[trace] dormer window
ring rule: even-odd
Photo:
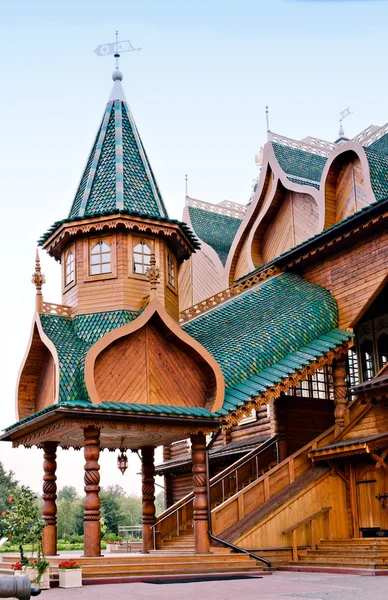
[[[74,254],[71,250],[67,255],[66,257],[65,266],[65,286],[66,286],[73,282],[75,278],[75,267]]]
[[[111,246],[104,241],[100,240],[91,247],[90,252],[90,275],[97,275],[110,273],[112,272],[111,257]]]
[[[133,251],[133,269],[134,273],[139,274],[145,274],[147,270],[150,266],[151,248],[146,241],[142,240],[135,244]]]

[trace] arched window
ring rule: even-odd
[[[168,284],[175,288],[175,262],[173,257],[170,252],[167,255],[167,274]]]
[[[111,273],[111,249],[110,245],[103,241],[99,241],[91,248],[90,253],[90,275],[95,275],[107,273]]]
[[[73,282],[75,277],[75,267],[74,256],[73,252],[70,251],[67,255],[65,265],[65,284],[66,286]]]
[[[151,249],[149,245],[143,240],[135,245],[133,249],[133,269],[134,273],[141,274],[145,274],[150,265]]]

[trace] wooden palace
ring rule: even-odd
[[[123,92],[121,71],[113,72],[113,88],[68,217],[57,222],[41,237],[40,246],[62,265],[62,305],[51,304],[42,299],[43,276],[37,256],[33,281],[36,286],[36,307],[29,343],[17,381],[16,422],[4,431],[1,438],[17,446],[37,446],[43,450],[44,547],[47,555],[56,556],[56,448],[83,449],[85,461],[84,556],[100,557],[99,455],[102,450],[117,451],[125,467],[126,451],[139,451],[142,460],[143,552],[148,556],[208,555],[223,561],[201,569],[257,569],[256,555],[268,564],[300,568],[304,565],[385,568],[388,547],[388,337],[388,126],[371,126],[350,141],[343,135],[333,143],[310,137],[298,142],[270,132],[260,157],[261,169],[247,206],[226,201],[216,205],[187,197],[182,222],[169,218],[144,147]],[[155,518],[155,473],[165,476],[165,511]],[[163,445],[163,463],[154,465],[154,450]],[[250,556],[231,553],[231,549],[249,551]]]

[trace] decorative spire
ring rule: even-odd
[[[267,136],[267,140],[271,139],[270,138],[270,134],[269,119],[269,107],[267,104],[266,109],[266,120]]]
[[[352,114],[352,112],[348,106],[347,108],[342,111],[340,111],[340,115],[339,124],[340,122],[339,130],[339,134],[338,139],[334,142],[338,145],[342,145],[341,144],[346,142],[348,139],[345,135],[345,134],[343,126],[343,119],[344,119]]]
[[[160,277],[160,269],[156,265],[156,261],[154,252],[150,256],[150,266],[147,270],[145,274],[148,278],[150,282],[150,301],[156,298],[156,292]]]
[[[114,83],[96,138],[69,214],[70,218],[80,218],[122,211],[160,219],[169,218],[154,175],[124,93],[122,86],[123,73],[117,67],[112,75]],[[117,66],[120,53],[136,50],[128,40],[118,41],[118,34],[115,42],[98,46],[95,51],[98,56],[114,54]]]
[[[35,272],[33,273],[31,281],[35,285],[36,289],[36,300],[35,302],[37,312],[42,312],[43,308],[43,302],[42,287],[46,282],[45,276],[41,272],[40,260],[39,255],[38,249],[36,250],[35,267]]]

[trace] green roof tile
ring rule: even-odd
[[[326,157],[321,156],[298,149],[272,142],[272,144],[276,158],[280,166],[286,175],[297,179],[296,183],[300,183],[306,185],[312,185],[312,182],[316,182],[315,187],[319,188],[319,184],[323,170],[327,160]]]
[[[211,212],[195,207],[190,206],[188,209],[192,226],[197,236],[203,241],[209,245],[215,250],[224,266],[225,266],[229,251],[238,229],[241,223],[240,219],[216,213]]]

